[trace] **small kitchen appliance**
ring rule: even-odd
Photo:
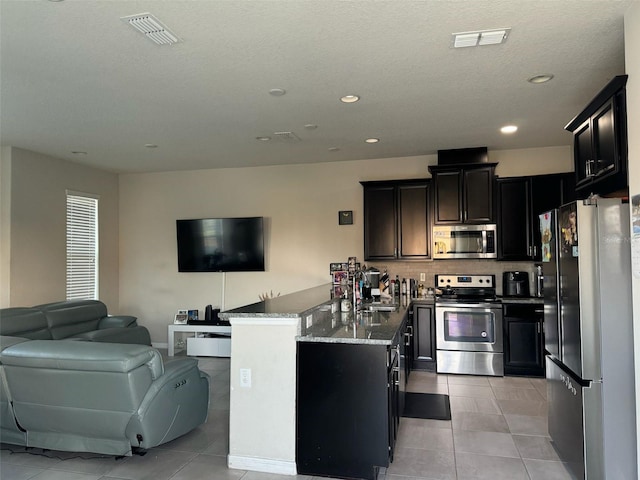
[[[436,368],[438,373],[502,376],[504,372],[503,345],[502,304],[496,296],[495,275],[436,275],[436,299],[435,308],[436,330]]]
[[[497,259],[496,229],[496,224],[481,225],[466,224],[462,225],[438,225],[434,226],[432,231],[434,244],[433,253],[433,259]]]
[[[529,287],[529,277],[527,272],[517,271],[507,271],[503,273],[503,296],[508,297],[528,297],[530,292]]]
[[[379,270],[373,267],[371,267],[364,271],[364,280],[366,292],[365,296],[363,291],[363,297],[367,300],[371,299],[375,301],[379,301],[381,292],[379,284],[381,275]]]

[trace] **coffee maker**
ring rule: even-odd
[[[530,292],[529,287],[529,278],[527,272],[517,271],[508,271],[503,273],[503,296],[508,297],[528,297]]]
[[[362,297],[366,300],[380,301],[380,271],[373,267],[371,267],[364,271],[364,275],[365,293]],[[370,297],[366,294],[369,294],[369,287],[370,289]]]

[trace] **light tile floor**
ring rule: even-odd
[[[546,423],[546,386],[545,379],[443,375],[415,371],[409,377],[408,392],[449,393],[452,413],[452,421],[426,420],[407,418],[401,420],[394,462],[380,474],[380,480],[491,479],[560,480],[571,479],[549,442]],[[34,450],[27,454],[21,447],[2,445],[0,452],[0,479],[5,480],[188,480],[214,479],[229,480],[311,480],[312,477],[299,475],[295,477],[227,469],[229,401],[229,359],[199,358],[199,367],[211,376],[211,404],[207,423],[184,436],[160,447],[149,450],[145,456],[135,456],[119,459],[97,455]]]

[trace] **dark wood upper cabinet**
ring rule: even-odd
[[[433,172],[434,184],[435,212],[434,223],[438,224],[447,223],[462,223],[462,171],[457,169],[452,171]]]
[[[577,198],[585,198],[592,194],[609,194],[619,191],[625,191],[628,187],[627,129],[626,118],[626,74],[616,77],[590,102],[588,106],[564,128],[574,134],[574,160]]]
[[[364,247],[366,259],[391,259],[395,258],[397,250],[396,221],[396,188],[389,184],[371,184],[364,187]]]
[[[498,259],[503,260],[527,260],[533,257],[532,243],[531,188],[531,180],[527,177],[497,179],[498,201]]]
[[[498,259],[514,261],[525,260],[541,260],[540,246],[539,215],[563,204],[575,200],[575,175],[571,172],[567,173],[507,178],[498,178],[496,182],[498,202],[497,214],[498,218]]]
[[[431,258],[430,245],[430,179],[420,179],[418,180],[407,180],[376,182],[362,182],[364,193],[364,248],[365,260],[426,259]]]
[[[463,223],[492,223],[494,219],[493,186],[495,176],[494,174],[495,166],[487,167],[467,169],[463,170],[463,185],[464,189],[463,196]]]
[[[483,163],[485,164],[458,166],[433,166],[429,167],[434,183],[434,224],[457,224],[461,223],[482,224],[494,222],[494,194],[493,196],[495,163]]]
[[[418,184],[398,185],[398,209],[399,223],[398,228],[399,258],[425,258],[429,257],[429,237],[428,233],[430,229],[429,222],[429,187],[427,183]]]

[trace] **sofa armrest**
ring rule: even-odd
[[[0,351],[17,344],[26,342],[31,340],[26,338],[2,335],[0,335]]]
[[[130,327],[137,326],[137,317],[133,316],[125,315],[117,315],[113,316],[108,316],[101,319],[98,325],[98,329],[103,329],[121,327]]]
[[[69,339],[78,339],[93,342],[120,343],[121,344],[134,344],[151,346],[150,334],[146,328],[138,325],[121,329],[121,327],[100,329],[82,333],[66,338]]]
[[[126,433],[132,445],[144,448],[151,448],[171,440],[191,430],[206,421],[209,403],[209,376],[198,369],[197,360],[185,358],[169,361],[164,365],[165,369],[164,374],[151,385],[138,409],[127,426]]]

